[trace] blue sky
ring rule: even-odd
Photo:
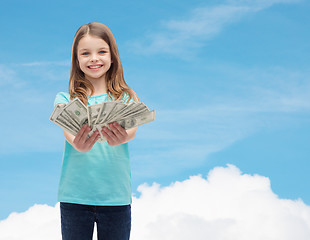
[[[156,111],[156,121],[140,127],[136,139],[130,143],[133,193],[140,184],[156,182],[165,186],[175,181],[181,181],[193,175],[206,174],[214,167],[234,163],[242,172],[270,177],[272,191],[282,198],[301,199],[310,205],[309,181],[310,99],[309,15],[310,3],[304,0],[264,0],[190,1],[174,1],[45,1],[1,1],[0,6],[0,24],[2,30],[0,64],[1,107],[2,117],[0,123],[3,127],[0,143],[0,187],[1,197],[0,220],[6,218],[12,211],[23,212],[35,203],[55,205],[64,141],[62,130],[48,120],[53,108],[53,103],[56,93],[68,90],[72,39],[80,25],[95,21],[104,23],[112,30],[117,42],[127,83],[134,89],[145,104]]]

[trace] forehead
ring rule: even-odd
[[[78,50],[85,49],[91,49],[108,48],[109,50],[109,45],[102,39],[101,38],[88,35],[87,35],[80,39],[80,40],[78,44]]]

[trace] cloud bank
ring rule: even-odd
[[[160,239],[167,240],[186,240],[190,239],[201,240],[209,239],[218,240],[280,240],[290,240],[294,239],[305,240],[310,239],[310,206],[305,205],[301,199],[295,200],[281,199],[272,191],[269,179],[264,176],[243,174],[238,168],[232,165],[225,167],[217,167],[210,171],[205,179],[203,175],[192,176],[181,182],[174,182],[170,186],[162,187],[155,183],[151,186],[145,184],[139,186],[140,196],[133,198],[132,213],[132,231],[131,240],[156,240]],[[43,205],[36,205],[23,213],[13,213],[6,219],[0,222],[0,240],[14,240],[61,239],[60,235],[59,204],[54,207]]]

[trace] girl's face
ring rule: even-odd
[[[111,65],[111,55],[109,45],[105,41],[100,38],[87,35],[81,39],[78,44],[77,51],[78,60],[80,68],[84,73],[86,78],[91,81],[94,81],[100,79],[104,80],[106,72],[108,71]]]

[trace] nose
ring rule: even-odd
[[[92,54],[91,56],[91,60],[89,61],[93,62],[97,62],[98,61],[98,57],[97,54]]]

